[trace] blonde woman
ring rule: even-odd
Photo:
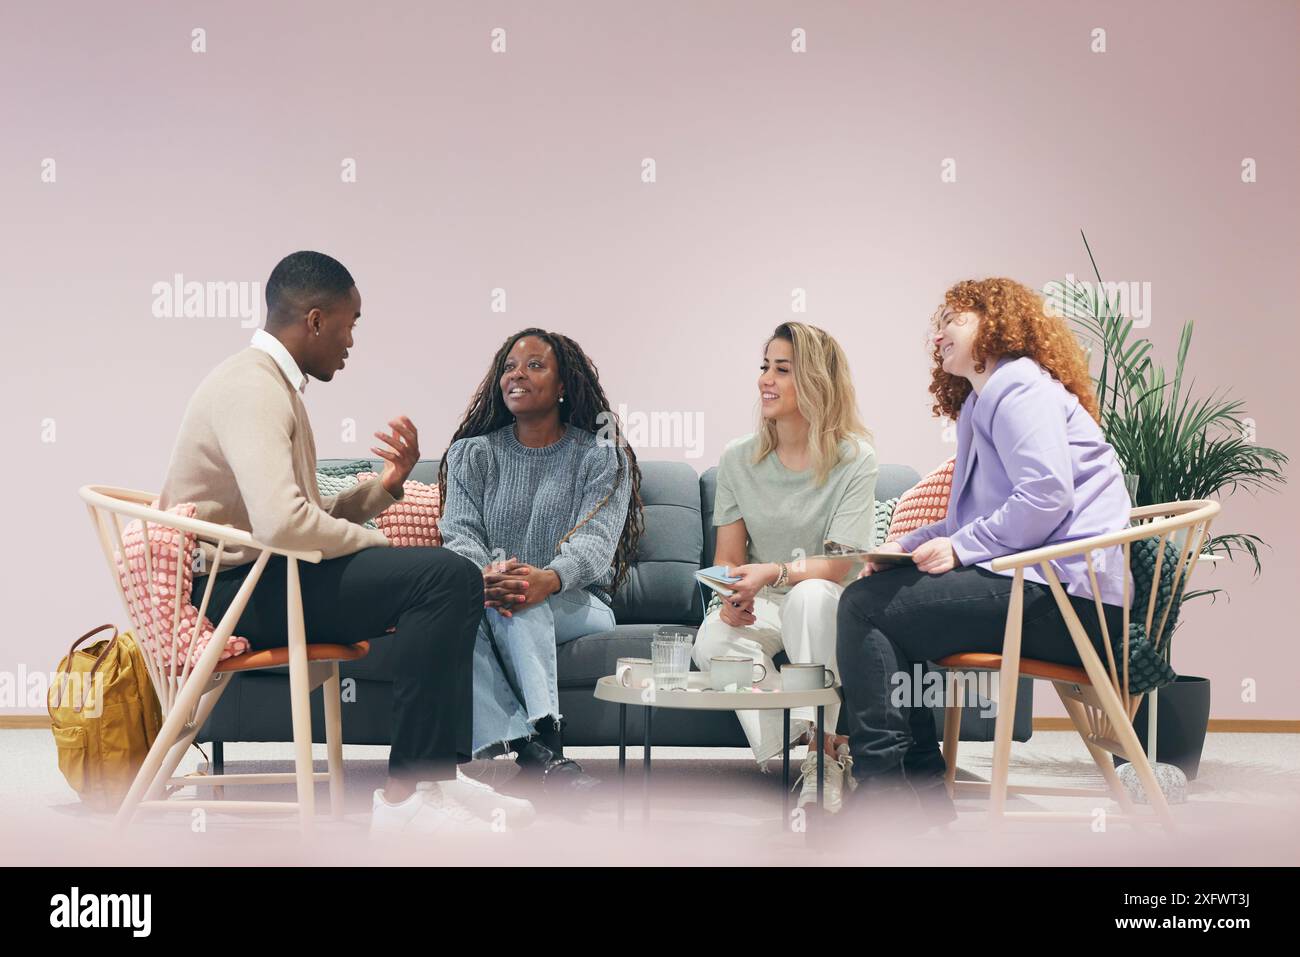
[[[791,662],[821,663],[835,670],[836,619],[839,596],[861,567],[856,560],[821,558],[826,540],[864,549],[872,546],[877,460],[859,414],[846,356],[834,338],[820,328],[800,323],[783,323],[767,341],[757,383],[760,400],[760,425],[754,434],[732,441],[721,456],[713,516],[718,535],[714,561],[739,578],[732,595],[713,601],[700,628],[693,650],[697,667],[707,672],[712,656],[733,654],[751,657],[774,672],[773,656],[783,650]],[[810,741],[800,805],[814,799],[816,747],[826,748],[826,807],[837,810],[848,757],[834,733],[839,708],[826,708],[827,729],[814,729],[814,709],[795,709],[791,715],[791,742]],[[760,767],[784,749],[780,711],[738,711],[738,717]]]

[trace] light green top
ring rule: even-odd
[[[774,451],[758,463],[753,462],[759,436],[752,434],[728,443],[719,465],[712,524],[719,527],[744,519],[749,539],[748,562],[791,562],[822,555],[827,538],[845,546],[871,548],[874,534],[874,497],[878,468],[874,450],[864,439],[841,443],[841,460],[831,471],[823,484],[817,485],[813,469],[797,472],[786,469]],[[844,579],[846,583],[856,577],[859,563]]]

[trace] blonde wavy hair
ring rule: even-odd
[[[983,373],[987,363],[1005,357],[1030,357],[1071,392],[1094,419],[1098,418],[1098,406],[1085,352],[1064,318],[1046,313],[1042,296],[1022,284],[1006,278],[961,281],[946,291],[943,304],[936,312],[931,324],[934,329],[946,313],[974,312],[981,318],[973,346],[974,370]],[[955,420],[973,387],[967,378],[944,372],[938,346],[931,340],[931,352],[934,365],[929,390],[934,398],[933,413]]]
[[[774,339],[791,342],[794,356],[792,364],[798,410],[809,424],[808,446],[817,485],[823,484],[831,472],[842,460],[841,444],[847,439],[871,440],[871,434],[861,419],[847,358],[841,346],[830,334],[815,326],[796,322],[780,324],[764,345],[764,350]],[[759,436],[754,462],[760,462],[777,448],[776,423],[764,418],[759,427]]]

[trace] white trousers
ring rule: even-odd
[[[784,594],[764,590],[756,597],[754,606],[755,624],[735,628],[722,622],[720,606],[709,612],[699,629],[692,653],[700,671],[709,671],[711,657],[723,655],[747,656],[764,665],[774,683],[779,682],[772,657],[783,649],[791,663],[823,663],[838,675],[836,660],[836,621],[839,599],[844,589],[840,584],[820,579],[809,579],[797,584]],[[761,764],[782,752],[782,711],[777,708],[736,712],[757,761]],[[815,708],[791,709],[791,740],[796,740],[815,723]],[[834,731],[838,720],[839,704],[825,708],[826,731]]]

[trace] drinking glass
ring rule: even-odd
[[[694,636],[690,631],[670,629],[659,629],[652,641],[651,648],[655,685],[658,690],[685,690],[688,685],[688,679]]]

